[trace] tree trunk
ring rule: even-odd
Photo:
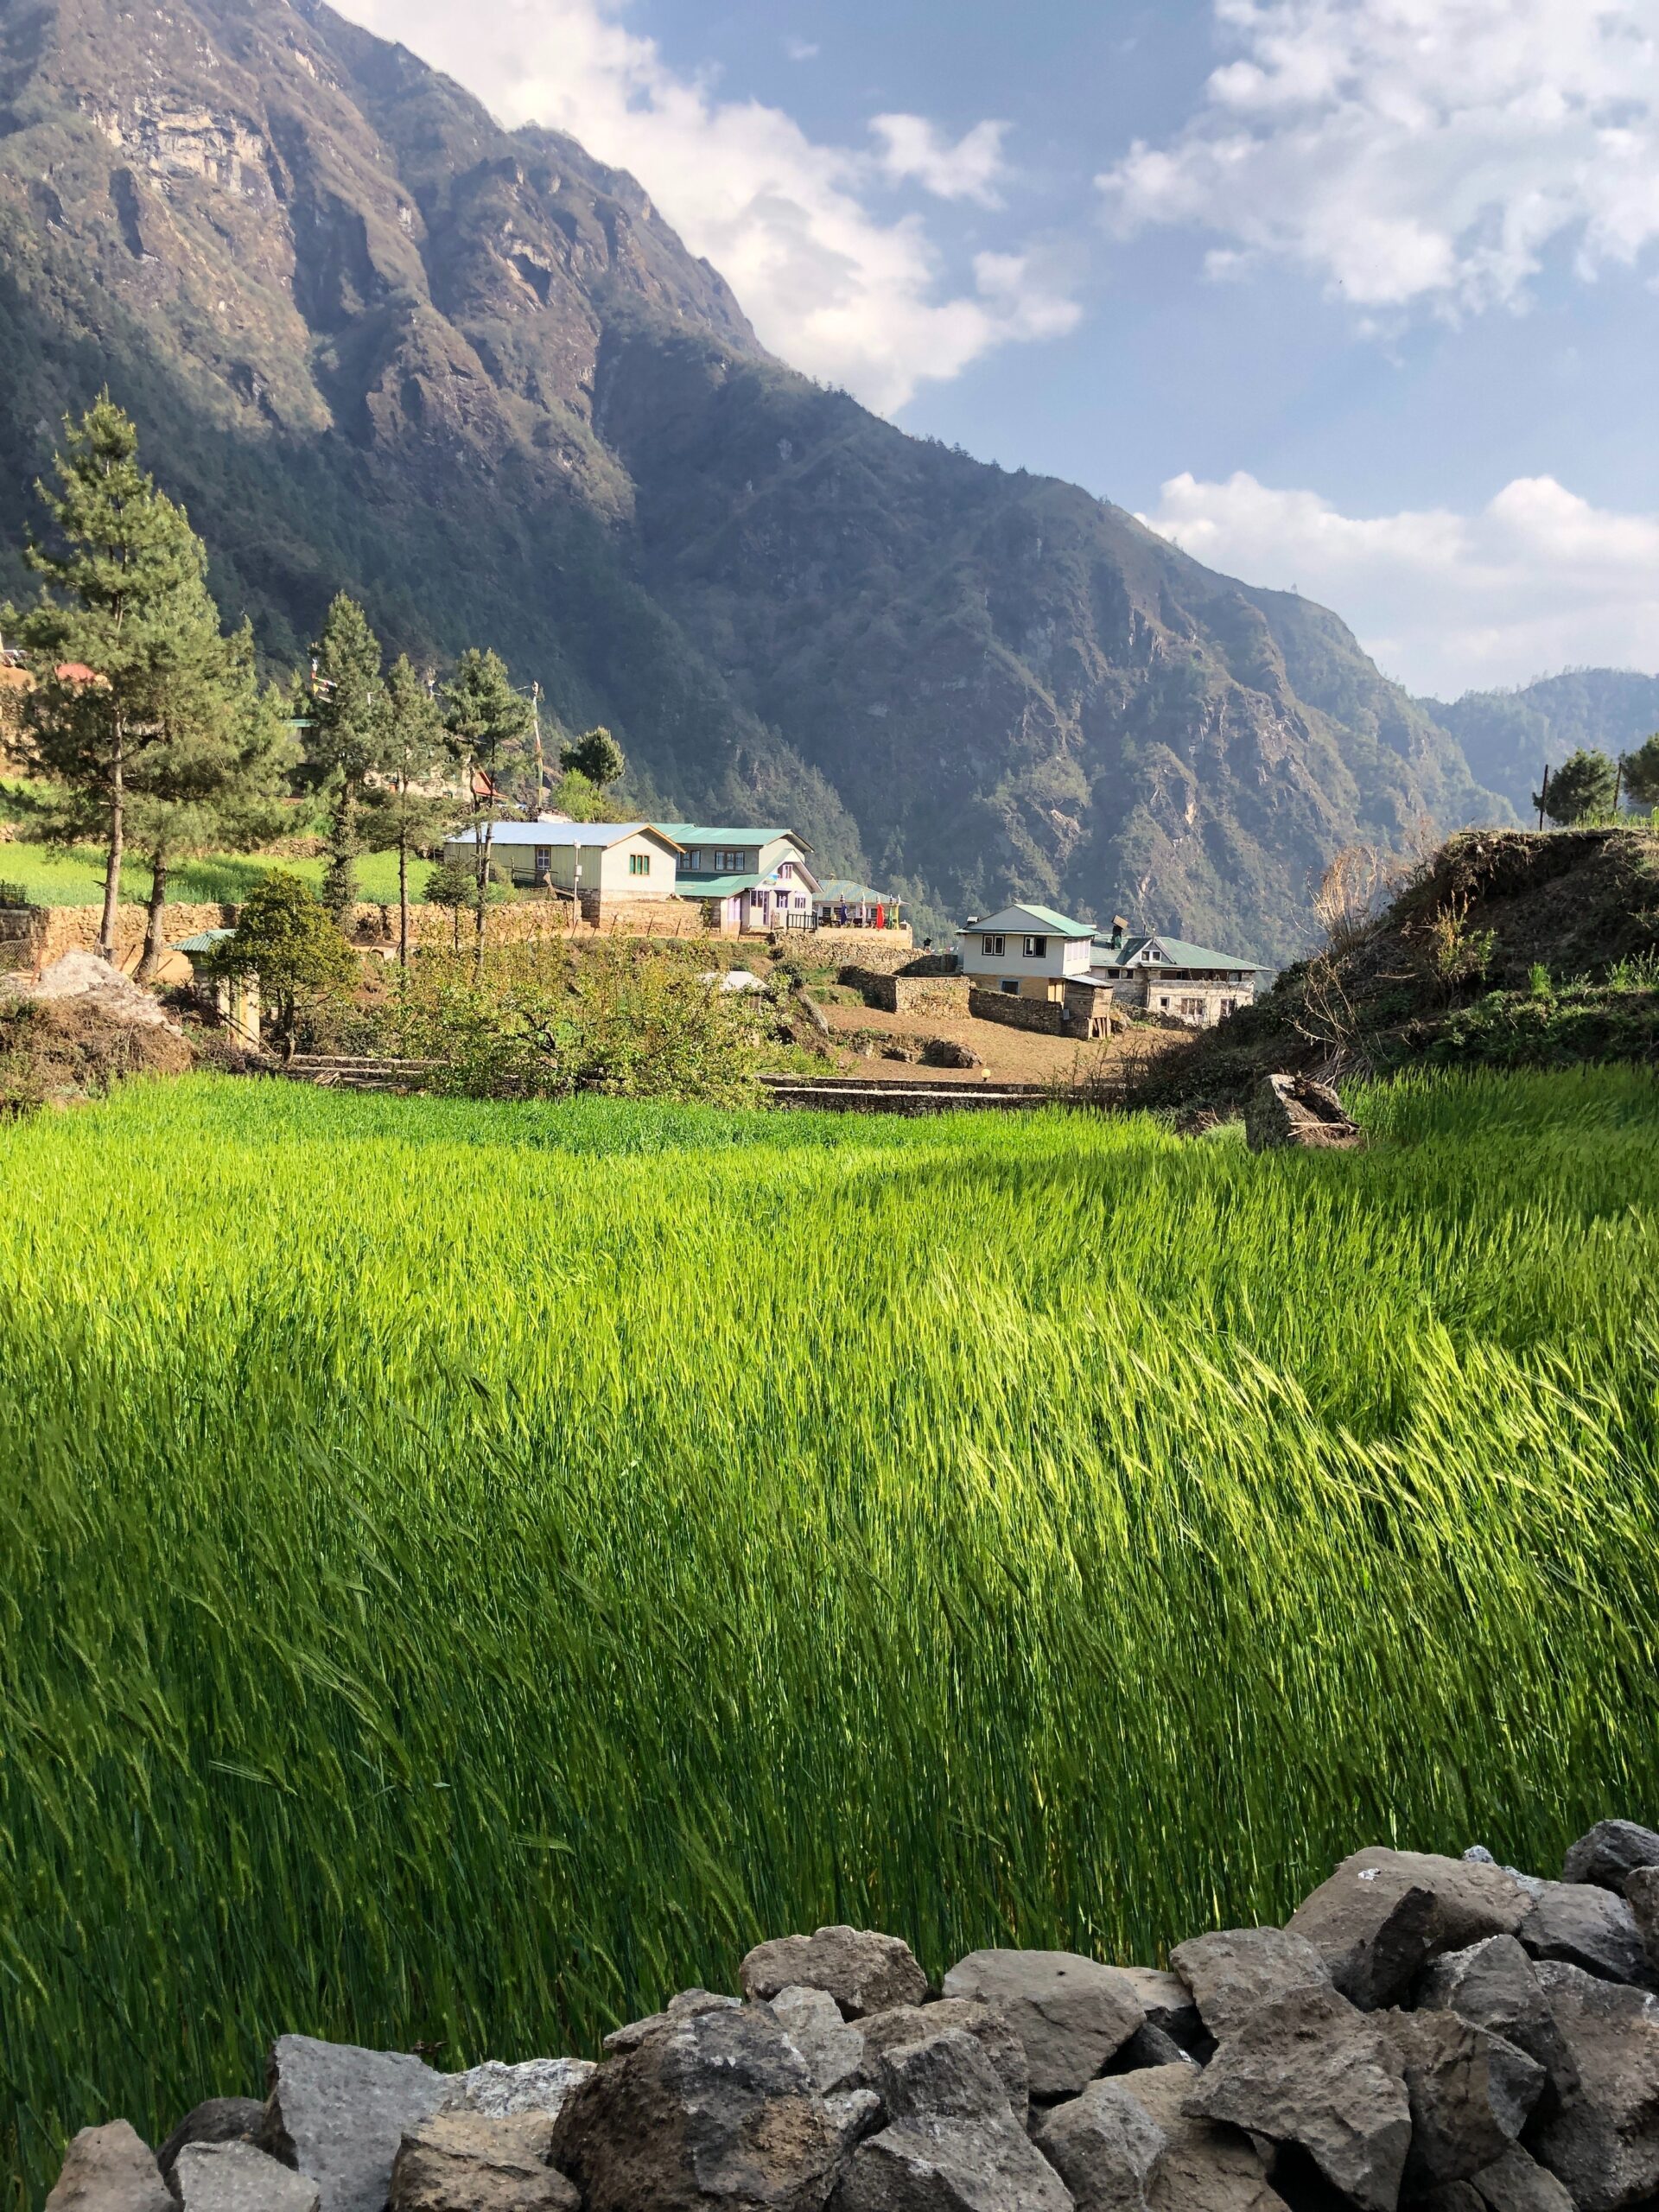
[[[409,964],[410,907],[408,878],[408,848],[406,836],[400,838],[398,855],[399,879],[399,966],[406,969]]]
[[[116,950],[116,925],[118,909],[124,837],[124,746],[118,738],[112,771],[111,798],[109,844],[104,902],[98,950],[102,957],[113,963]]]
[[[154,978],[165,949],[163,925],[169,866],[165,855],[158,852],[152,858],[152,884],[143,954],[133,980],[139,983],[147,983]]]
[[[475,936],[474,952],[475,969],[481,971],[486,938],[486,916],[489,874],[493,841],[493,819],[486,819],[480,825],[484,832],[480,842],[475,830],[475,844],[477,848],[474,918]]]

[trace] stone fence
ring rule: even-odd
[[[264,2097],[222,2095],[194,2109],[155,2152],[124,2120],[75,2136],[46,2212],[1647,2212],[1659,2180],[1659,1833],[1606,1820],[1570,1848],[1559,1880],[1504,1868],[1478,1845],[1458,1858],[1372,1846],[1346,1859],[1278,1925],[1217,1930],[1174,1943],[1166,1967],[1109,1964],[1073,1952],[996,1948],[971,1950],[934,1984],[903,1940],[840,1925],[760,1942],[739,1964],[740,1996],[690,1988],[605,2037],[601,2059],[552,2056],[441,2073],[419,2056],[281,2035],[271,2050]]]
[[[881,930],[823,926],[801,938],[802,950],[825,962],[836,957],[874,972],[891,973],[909,964],[915,956],[912,931],[908,924]]]
[[[1066,1032],[1065,1010],[1063,1001],[1045,1000],[974,988],[969,991],[969,1009],[972,1016],[1019,1028],[1058,1036]]]
[[[969,1010],[969,988],[967,977],[950,974],[917,974],[907,970],[890,975],[849,964],[840,969],[837,980],[842,984],[859,990],[869,1007],[897,1014],[936,1013],[966,1014]]]

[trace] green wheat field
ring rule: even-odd
[[[1340,1855],[1368,1840],[1457,1851],[1471,1840],[1551,1872],[1565,1841],[1605,1813],[1659,1815],[1658,1089],[1637,1072],[1581,1075],[1408,1082],[1357,1099],[1375,1141],[1363,1156],[1254,1158],[1230,1135],[1185,1141],[1147,1120],[1046,1114],[928,1122],[363,1098],[205,1076],[0,1129],[0,2170],[6,2210],[37,2202],[68,2132],[120,2113],[155,2139],[200,2096],[258,2088],[265,2043],[283,2029],[437,2053],[441,2066],[575,2049],[688,1983],[724,1987],[757,1937],[840,1918],[902,1932],[935,1970],[972,1945],[1010,1940],[1145,1961],[1205,1926],[1277,1917]]]

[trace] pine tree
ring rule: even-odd
[[[608,729],[600,725],[561,748],[559,758],[562,770],[580,775],[601,792],[621,779],[626,766],[624,752]]]
[[[287,699],[275,685],[262,690],[257,679],[251,630],[246,626],[229,639],[214,633],[202,640],[196,698],[162,744],[146,755],[141,785],[130,797],[131,841],[149,859],[151,886],[145,943],[136,980],[148,982],[156,972],[164,949],[163,920],[169,876],[180,858],[208,851],[247,850],[280,834],[283,818],[283,799],[298,759]]]
[[[1600,751],[1580,748],[1548,779],[1547,792],[1534,794],[1533,804],[1560,827],[1608,818],[1614,807],[1618,773],[1614,762]]]
[[[1637,750],[1624,756],[1623,765],[1624,787],[1631,799],[1643,807],[1659,807],[1659,733],[1647,738]]]
[[[464,654],[442,699],[450,752],[462,770],[472,798],[476,959],[482,962],[494,822],[499,805],[498,786],[504,770],[511,765],[513,748],[526,742],[534,723],[531,702],[514,692],[506,665],[494,652],[472,649]]]
[[[199,709],[204,639],[219,636],[218,616],[205,587],[206,552],[182,510],[161,493],[139,465],[137,429],[105,392],[78,423],[67,423],[65,446],[56,460],[57,490],[36,486],[56,528],[60,550],[31,547],[28,559],[44,582],[40,601],[6,624],[27,654],[35,684],[24,701],[21,747],[26,769],[58,787],[54,833],[98,837],[107,856],[99,950],[113,958],[130,793],[143,785],[149,755],[170,741]]]
[[[389,717],[380,645],[361,607],[343,592],[332,603],[315,657],[313,728],[308,750],[313,772],[329,801],[328,860],[321,900],[342,930],[358,898],[356,866],[362,847],[358,816],[371,776],[383,766],[389,742]]]
[[[383,783],[366,798],[359,818],[359,829],[377,849],[395,849],[398,857],[400,965],[409,965],[409,863],[411,855],[438,842],[459,817],[459,803],[440,787],[438,780],[447,762],[447,734],[442,717],[430,688],[404,655],[392,667],[387,683],[388,740],[382,763]]]
[[[291,1058],[299,1017],[307,1007],[345,994],[359,972],[356,959],[320,901],[303,881],[288,872],[273,869],[242,905],[236,931],[210,957],[208,970],[224,976],[257,976],[263,1005],[270,1015],[273,1033]]]

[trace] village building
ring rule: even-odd
[[[1255,1000],[1258,977],[1270,972],[1235,956],[1219,953],[1161,933],[1132,933],[1125,918],[1117,917],[1109,930],[1094,940],[1092,966],[1120,1003],[1135,1010],[1199,1027],[1211,1027]]]
[[[970,1010],[982,1018],[1084,1039],[1109,1035],[1115,1010],[1149,1014],[1197,1027],[1211,1027],[1253,1001],[1261,969],[1248,962],[1160,934],[1132,933],[1120,917],[1107,933],[1035,904],[1019,903],[958,930],[960,969],[970,979]]]
[[[855,880],[831,876],[823,880],[817,895],[815,910],[816,925],[820,928],[884,929],[898,923],[904,902]]]
[[[668,831],[650,823],[598,823],[538,820],[527,823],[496,822],[491,828],[492,859],[521,887],[546,889],[573,899],[586,919],[596,920],[620,904],[674,899],[683,847]],[[476,850],[475,833],[470,826],[445,840],[445,856],[469,865]]]
[[[779,828],[739,828],[669,823],[664,830],[683,849],[678,866],[678,896],[702,903],[706,927],[721,935],[810,930],[814,925],[814,900],[822,887],[810,864],[810,847],[794,832]]]

